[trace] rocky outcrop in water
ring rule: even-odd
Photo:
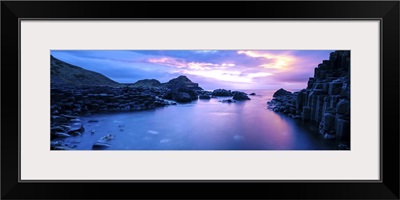
[[[235,103],[236,101],[232,99],[224,99],[226,100],[222,100],[219,102],[226,103]]]
[[[233,96],[232,92],[230,91],[232,90],[221,89],[217,89],[213,91],[212,94],[214,96]]]
[[[199,99],[198,98],[198,94],[193,90],[189,88],[183,87],[179,87],[177,88],[171,89],[163,95],[163,98],[166,99],[173,100],[180,103],[185,103],[190,102],[193,100]]]
[[[238,91],[234,91],[236,92],[233,92],[233,99],[236,100],[250,100],[250,99],[247,95],[246,93]]]
[[[107,135],[106,135],[100,138],[96,143],[92,145],[92,149],[95,150],[101,150],[109,148],[112,145],[108,143],[115,138],[115,135],[109,134]]]
[[[209,95],[199,95],[199,99],[211,99],[211,96]]]
[[[305,121],[318,125],[320,134],[327,139],[336,139],[337,141],[349,145],[350,137],[350,51],[335,51],[330,54],[329,60],[325,60],[315,68],[314,77],[310,78],[306,88],[298,92],[291,93],[282,89],[276,92],[272,101],[268,102],[268,108],[278,112],[286,113],[294,118],[299,118]],[[339,145],[343,148],[343,144]]]
[[[186,88],[194,91],[199,90],[204,90],[200,87],[199,87],[198,83],[195,83],[190,80],[190,79],[185,76],[181,75],[176,78],[172,79],[166,83],[163,83],[162,86],[173,90],[179,88]]]

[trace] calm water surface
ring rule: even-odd
[[[78,150],[91,150],[93,144],[103,136],[111,133],[116,137],[110,142],[111,146],[108,150],[316,150],[335,149],[334,145],[323,141],[317,133],[317,127],[290,118],[284,115],[268,110],[266,103],[270,99],[274,91],[262,91],[252,90],[247,93],[255,92],[257,96],[249,96],[252,100],[233,103],[222,103],[218,101],[228,98],[213,98],[209,100],[198,100],[190,103],[164,107],[153,110],[110,114],[98,114],[80,117],[86,132],[81,136],[70,138],[66,141],[76,144]],[[89,124],[88,120],[98,120],[99,122]],[[89,132],[93,130],[93,135]]]

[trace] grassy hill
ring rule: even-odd
[[[60,84],[61,85],[66,85],[85,86],[83,85],[92,86],[107,86],[118,87],[123,86],[119,83],[114,81],[99,73],[84,69],[80,67],[72,65],[57,59],[51,56],[51,84],[54,85]]]

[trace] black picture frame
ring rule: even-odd
[[[82,2],[78,1],[63,2],[40,1],[1,1],[1,134],[1,199],[8,199],[123,199],[201,199],[205,198],[248,199],[260,198],[265,199],[399,199],[399,61],[399,1],[280,1],[257,1],[251,2],[227,1],[215,2],[207,1],[199,2],[167,1],[154,2],[123,1],[117,2],[95,1]],[[182,181],[113,182],[79,181],[67,181],[54,183],[44,182],[19,182],[19,144],[18,140],[20,104],[19,79],[19,23],[21,18],[26,19],[161,19],[193,20],[200,19],[206,20],[221,19],[255,19],[259,20],[268,19],[334,19],[338,20],[357,19],[378,19],[382,21],[381,28],[381,137],[381,168],[382,180],[377,182],[362,181],[354,182],[341,181],[337,182],[298,181],[294,182],[280,181],[267,182],[261,181]],[[149,188],[155,192],[148,193]],[[170,192],[160,192],[166,190]]]

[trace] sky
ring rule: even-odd
[[[306,87],[308,79],[313,76],[315,67],[324,60],[329,60],[329,54],[334,50],[253,50],[240,49],[236,50],[52,50],[51,55],[60,60],[86,69],[100,73],[115,81],[122,83],[133,83],[142,79],[156,79],[163,83],[180,75],[184,75],[194,82],[199,83],[199,86],[206,90],[212,90],[220,88],[235,90],[242,89],[269,89],[273,90],[281,88],[289,90],[298,90]]]

